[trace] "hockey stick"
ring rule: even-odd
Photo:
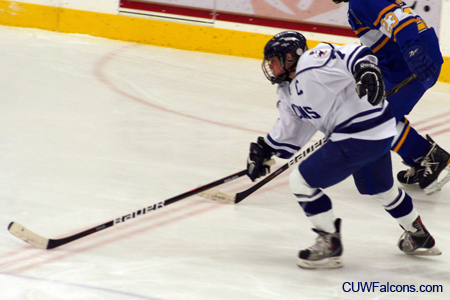
[[[323,138],[293,158],[287,163],[272,173],[256,184],[249,188],[241,192],[235,193],[229,193],[214,189],[204,191],[198,194],[203,197],[221,202],[233,204],[233,203],[237,204],[254,192],[266,184],[289,168],[291,166],[311,153],[321,146],[327,141]],[[410,82],[416,78],[416,74],[413,74],[407,78],[400,83],[385,94],[385,98],[388,98],[394,94]]]
[[[385,98],[387,99],[388,98],[397,92],[402,88],[413,80],[417,78],[417,75],[414,73],[407,78],[401,82],[385,94]]]
[[[36,247],[43,249],[52,249],[71,242],[81,238],[100,231],[118,224],[145,214],[151,211],[157,210],[173,203],[217,186],[246,175],[247,170],[243,170],[236,173],[202,186],[160,202],[144,208],[134,211],[119,218],[114,219],[105,223],[79,233],[60,239],[51,239],[43,237],[33,232],[17,222],[11,222],[8,227],[9,232],[20,239]]]
[[[46,238],[37,234],[16,222],[11,222],[8,227],[8,231],[20,239],[36,247],[43,249],[52,249],[116,225],[145,214],[148,212],[156,210],[168,205],[196,194],[209,198],[223,202],[234,203],[238,203],[289,168],[289,167],[297,162],[326,142],[326,140],[322,139],[296,156],[280,168],[253,186],[246,190],[236,194],[224,193],[219,191],[219,195],[215,194],[217,198],[200,194],[217,186],[246,175],[247,170],[244,170],[202,186],[196,188],[192,190],[150,206],[143,208],[121,217],[84,231],[64,238],[56,239],[52,239]],[[386,94],[386,98],[396,92],[405,85],[415,78],[415,76],[411,76],[402,82],[392,90]],[[220,193],[226,196],[227,197],[220,197]]]
[[[203,197],[221,202],[233,204],[234,203],[239,203],[251,194],[285,171],[293,165],[314,151],[325,143],[327,139],[323,138],[292,158],[285,164],[253,186],[241,192],[235,193],[228,193],[220,191],[221,190],[211,189],[202,192],[198,194]]]

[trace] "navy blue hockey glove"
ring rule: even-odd
[[[384,83],[382,79],[382,73],[378,66],[368,61],[363,61],[356,64],[355,69],[354,75],[356,83],[356,91],[359,97],[361,98],[366,95],[368,96],[368,102],[374,106],[379,104],[384,98],[385,88]]]
[[[274,153],[273,149],[268,145],[265,142],[263,137],[258,137],[257,143],[251,143],[250,148],[249,155],[247,159],[247,174],[252,181],[254,181],[259,177],[267,175],[270,171],[270,167],[267,163],[270,159]]]
[[[438,66],[430,57],[427,53],[427,49],[426,45],[418,44],[414,44],[416,45],[411,46],[403,53],[405,61],[406,61],[411,72],[417,75],[418,80],[423,81],[427,80],[435,73],[438,68]]]

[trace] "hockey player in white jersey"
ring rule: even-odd
[[[265,46],[262,68],[265,75],[273,83],[279,84],[277,88],[279,117],[275,125],[265,138],[259,137],[256,143],[251,143],[247,166],[247,174],[253,181],[269,172],[269,167],[264,164],[273,155],[283,158],[289,158],[304,146],[318,130],[328,138],[327,143],[302,162],[290,175],[290,187],[318,235],[316,244],[299,252],[298,265],[304,268],[336,268],[342,266],[341,219],[335,218],[330,198],[322,191],[352,176],[360,194],[370,195],[383,206],[390,215],[397,220],[404,231],[398,242],[399,249],[407,254],[436,255],[441,253],[435,245],[435,241],[423,224],[410,196],[394,185],[390,152],[391,143],[396,133],[396,122],[389,105],[384,99],[384,86],[381,72],[377,65],[377,59],[369,48],[361,45],[340,46],[322,43],[315,48],[308,50],[304,36],[295,31],[284,31],[274,36]],[[380,103],[372,107],[368,100]]]

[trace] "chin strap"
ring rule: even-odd
[[[295,60],[291,60],[294,62],[293,66],[289,69],[288,70],[285,66],[284,69],[287,72],[284,75],[284,79],[289,82],[291,82],[292,79],[288,77],[291,72],[295,72],[296,70],[297,65],[299,57],[298,56]],[[289,62],[291,62],[290,60]]]

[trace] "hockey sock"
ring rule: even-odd
[[[416,232],[418,229],[414,227],[413,228],[413,223],[417,218],[419,215],[417,211],[413,208],[413,209],[410,213],[405,216],[398,218],[397,219],[398,223],[406,230],[412,232]]]
[[[392,217],[396,219],[401,226],[406,230],[413,232],[417,231],[412,225],[418,214],[413,206],[412,198],[406,193],[402,190],[398,188],[394,185],[392,188],[385,192],[374,195],[372,197],[385,207],[385,209]]]
[[[316,229],[330,233],[334,233],[336,230],[334,223],[335,219],[334,214],[332,209],[328,211],[323,213],[308,217],[308,218],[313,225]]]
[[[391,150],[398,153],[402,158],[405,163],[410,166],[418,165],[417,160],[424,156],[430,147],[430,143],[423,137],[412,127],[410,125],[408,120],[404,118],[402,121],[397,124],[397,131],[401,133],[395,137]]]
[[[385,206],[385,210],[402,225],[404,229],[410,231],[415,232],[416,230],[412,225],[413,221],[417,218],[418,214],[413,206],[412,198],[406,193],[402,190],[398,189],[399,192],[397,197],[389,205]]]
[[[310,197],[304,197],[296,195],[299,201],[298,202],[303,209],[306,215],[312,223],[316,229],[331,233],[335,232],[334,220],[335,220],[332,208],[332,204],[330,198],[319,189],[314,195]],[[301,201],[304,199],[306,201]]]

